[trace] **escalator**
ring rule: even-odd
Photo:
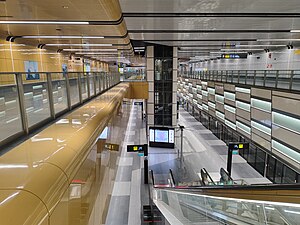
[[[200,179],[201,186],[177,186],[171,170],[170,171],[171,185],[162,187],[155,184],[153,171],[150,171],[150,194],[154,204],[161,212],[170,224],[236,224],[240,225],[247,224],[293,225],[300,225],[300,185],[243,185],[235,183],[233,180],[223,183],[213,182],[206,170],[202,171],[207,173],[207,183]]]

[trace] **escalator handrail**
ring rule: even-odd
[[[149,170],[150,175],[152,183],[152,186],[155,187],[155,182],[153,170]]]
[[[175,179],[174,178],[172,169],[169,169],[169,170],[171,177],[172,185],[174,185],[175,187],[176,182],[175,184]]]
[[[200,169],[202,170],[206,173],[213,185],[216,185],[212,178],[209,174],[205,168]]]
[[[277,202],[285,203],[300,204],[300,184],[288,184],[284,185],[274,184],[269,186],[257,185],[254,186],[250,185],[229,185],[223,186],[219,185],[211,186],[187,187],[173,188],[165,188],[168,190],[178,192],[183,192],[191,194],[201,195],[205,195],[213,197],[220,197],[237,199],[252,200],[256,201]]]

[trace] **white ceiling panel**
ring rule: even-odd
[[[120,0],[121,7],[123,12],[157,12],[169,13],[180,12],[197,12],[208,13],[212,12],[217,13],[228,13],[241,12],[254,13],[261,12],[259,13],[274,12],[299,12],[299,0],[250,0],[252,1],[246,0],[143,0],[145,1],[137,0]]]

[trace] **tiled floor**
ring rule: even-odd
[[[134,105],[131,110],[130,116],[126,132],[125,140],[123,141],[120,158],[117,162],[119,167],[117,173],[114,187],[106,221],[106,224],[113,225],[121,225],[125,224],[136,225],[141,225],[141,205],[148,200],[143,182],[143,157],[139,157],[136,153],[126,153],[127,145],[134,144],[146,144],[146,135],[145,124],[142,120],[141,115],[141,106],[137,105]]]
[[[172,169],[175,177],[175,180],[183,182],[198,181],[200,170],[205,167],[207,171],[212,174],[215,180],[219,180],[220,176],[218,176],[221,167],[226,169],[227,163],[227,146],[200,123],[188,113],[182,109],[180,109],[180,114],[178,124],[185,126],[184,134],[183,149],[184,160],[181,166],[177,153],[178,149],[176,150],[165,149],[149,148],[149,165],[156,175],[157,178],[160,183],[166,183],[167,181],[169,169]],[[233,155],[232,177],[235,179],[243,179],[248,183],[270,183],[270,181],[262,176],[253,168],[239,155]],[[180,133],[176,132],[176,146],[180,147]]]

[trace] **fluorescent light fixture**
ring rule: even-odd
[[[135,50],[138,50],[145,49],[145,47],[134,47]]]
[[[286,47],[286,45],[278,45],[264,44],[266,45],[263,44],[261,45],[236,45],[236,47]]]
[[[77,52],[74,54],[81,55],[98,55],[113,54],[119,54],[115,52]]]
[[[9,43],[11,44],[0,44],[0,46],[27,46],[24,44],[15,44],[11,42]]]
[[[103,52],[101,51],[106,52],[115,52],[119,50],[117,49],[63,49],[63,51],[98,51]]]
[[[262,51],[265,49],[221,49],[221,51]]]
[[[20,21],[22,20],[8,21],[2,20],[1,22],[0,20],[0,24],[41,24],[58,25],[89,25],[89,22],[85,21],[40,21],[28,20]]]
[[[284,209],[285,212],[295,214],[300,214],[300,212],[299,211],[285,210]]]
[[[294,33],[300,33],[300,30],[292,30],[289,32]]]
[[[65,36],[22,36],[22,38],[35,39],[40,39],[38,38],[43,39],[102,39],[105,37],[101,36],[71,36],[73,35],[69,36],[67,35]]]
[[[233,51],[227,52],[228,51],[225,51],[221,52],[210,52],[210,54],[230,54],[230,53],[234,54],[239,53],[249,53],[247,51],[243,51],[237,52]]]
[[[296,41],[294,42],[299,41],[300,41],[300,39],[259,39],[256,41],[260,42],[264,42],[271,41],[280,42],[283,41],[281,42],[286,41]]]
[[[144,52],[144,50],[133,50],[136,52]]]
[[[106,47],[110,47],[113,45],[111,44],[67,44],[63,43],[65,44],[46,44],[46,46],[91,46]]]

